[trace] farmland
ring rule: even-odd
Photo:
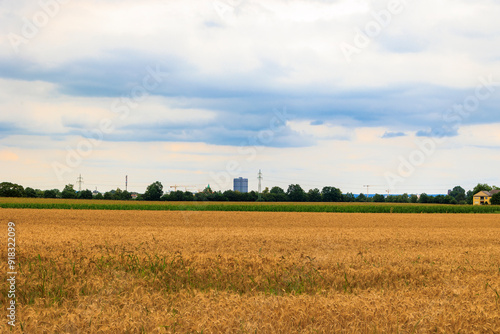
[[[499,215],[443,214],[394,214],[270,212],[140,211],[13,209],[1,208],[2,227],[9,221],[16,222],[17,229],[19,322],[16,331],[30,333],[256,333],[445,333],[500,333],[500,219]],[[7,285],[4,279],[1,286],[0,302],[5,310]],[[6,323],[1,322],[0,332],[8,331]],[[6,249],[2,248],[2,259],[7,258]],[[2,272],[7,272],[7,265],[2,261]]]
[[[173,202],[143,201],[95,200],[24,198],[0,198],[0,208],[59,209],[96,210],[136,210],[159,211],[236,211],[259,212],[337,212],[360,213],[479,213],[500,213],[500,206],[492,206],[452,205],[430,204],[390,203],[332,203],[262,202]]]

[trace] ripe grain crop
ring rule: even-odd
[[[500,333],[500,219],[499,215],[385,214],[251,212],[141,211],[0,209],[3,227],[13,220],[17,227],[19,324],[13,332],[38,333],[376,333]],[[2,280],[0,302],[5,310],[7,285]],[[0,324],[1,332],[9,330],[5,321]],[[7,272],[7,265],[2,261],[2,272]],[[4,246],[0,257],[8,257]]]

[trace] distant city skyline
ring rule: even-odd
[[[267,187],[270,191],[274,187],[280,187],[286,192],[290,184],[299,184],[306,192],[311,189],[317,189],[321,190],[325,187],[331,186],[339,188],[343,194],[352,193],[355,195],[363,194],[371,197],[376,194],[380,194],[385,196],[390,195],[403,195],[404,193],[387,192],[387,189],[382,191],[382,186],[371,185],[368,192],[366,187],[360,187],[361,191],[345,191],[337,185],[331,184],[326,184],[322,185],[318,184],[314,185],[297,182],[293,182],[275,181],[275,183],[264,184],[262,187],[263,192]],[[203,191],[207,186],[213,187],[208,184],[197,184],[185,185],[165,183],[159,180],[158,180],[163,186],[164,193],[172,192],[177,190],[195,192]],[[100,187],[94,184],[89,187],[85,186],[85,180],[82,183],[82,190],[86,189],[103,193],[118,189],[125,190],[125,182],[121,185],[111,186],[111,188],[105,186],[101,184]],[[425,190],[421,187],[416,187],[414,192],[405,192],[408,194],[420,194],[425,193],[429,195],[446,195],[456,186],[462,186],[460,185],[456,185],[446,189],[446,187],[438,188],[438,192],[430,192]],[[128,187],[129,192],[142,194],[144,192],[149,184],[143,184],[144,188],[141,190],[142,185],[134,184],[131,190],[129,182]],[[218,191],[235,190],[235,181],[241,178],[251,184],[248,178],[240,177],[234,179],[232,187],[228,188],[214,189]],[[33,186],[20,183],[21,186],[44,190],[48,190],[53,188],[46,188]],[[257,186],[258,180],[254,183],[255,189],[248,187],[248,192],[253,191],[257,192]],[[77,178],[77,182],[71,183],[76,191],[78,191],[79,183]],[[476,186],[475,185],[469,189],[463,188],[466,192]],[[495,184],[491,184],[491,186],[495,186]]]

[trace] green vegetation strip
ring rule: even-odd
[[[154,255],[147,258],[140,258],[132,252],[105,256],[89,258],[71,259],[66,262],[42,257],[28,258],[18,263],[22,275],[29,278],[20,285],[20,302],[26,305],[34,305],[40,298],[46,306],[60,305],[64,300],[73,300],[81,296],[102,294],[104,289],[110,290],[117,288],[105,282],[111,282],[118,277],[125,277],[129,280],[140,280],[135,284],[169,293],[175,293],[186,289],[202,291],[216,290],[221,291],[233,291],[240,293],[262,292],[279,295],[288,294],[313,294],[319,291],[334,288],[342,292],[344,287],[342,278],[346,269],[344,264],[335,269],[342,271],[334,281],[327,282],[311,262],[299,264],[291,263],[283,263],[280,259],[264,258],[258,263],[251,259],[206,259],[204,263],[198,263],[178,255],[171,257],[161,257]],[[7,288],[2,288],[0,292],[4,297],[8,294]],[[268,264],[267,270],[262,267],[262,263]],[[97,277],[101,279],[91,279]]]
[[[93,203],[85,202],[79,203],[75,201],[71,203],[43,202],[0,202],[0,208],[33,209],[56,209],[79,210],[137,210],[160,211],[225,211],[270,212],[337,212],[360,213],[478,213],[500,213],[500,207],[496,206],[447,205],[429,205],[407,204],[392,205],[388,204],[367,204],[361,205],[357,204],[338,204],[282,203],[267,204],[255,203],[206,203],[202,202],[172,203],[160,202],[156,204],[150,202],[138,203],[106,203],[105,201],[97,203]]]

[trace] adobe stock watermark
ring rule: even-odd
[[[415,142],[417,148],[411,152],[407,157],[399,156],[400,163],[395,172],[385,172],[385,178],[390,190],[394,191],[396,186],[403,182],[414,174],[418,167],[422,166],[436,151],[439,145],[444,144],[448,139],[447,134],[456,133],[462,123],[474,113],[479,110],[481,103],[489,99],[497,90],[500,85],[500,81],[495,81],[492,74],[487,77],[480,77],[479,82],[473,94],[468,95],[461,104],[457,104],[445,111],[442,115],[442,122],[441,126],[431,133],[432,137],[427,137],[421,140],[416,139]]]
[[[30,41],[38,36],[41,30],[49,24],[50,20],[57,16],[61,10],[61,6],[66,4],[71,0],[39,0],[38,3],[40,9],[32,15],[31,19],[24,17],[22,18],[23,24],[20,30],[20,34],[16,33],[9,33],[7,37],[13,49],[17,53],[19,53],[19,49],[21,45],[28,44]]]
[[[377,12],[373,11],[370,13],[373,19],[366,23],[362,29],[358,28],[355,29],[355,34],[352,43],[342,42],[339,46],[347,62],[351,63],[355,55],[358,55],[371,44],[372,39],[376,38],[381,35],[382,31],[388,27],[391,24],[394,17],[402,14],[408,5],[406,0],[390,0],[387,5],[386,9]]]
[[[8,299],[7,306],[7,312],[8,324],[13,327],[17,326],[16,325],[16,306],[17,300],[16,295],[17,269],[17,259],[16,236],[16,224],[13,222],[9,222],[7,228],[7,259],[8,269],[7,276],[8,288],[7,295]]]
[[[233,17],[236,9],[245,1],[243,0],[216,0],[212,2],[212,4],[214,9],[222,20],[228,20],[228,19]]]
[[[79,141],[75,148],[67,146],[67,151],[64,163],[56,161],[52,163],[52,167],[60,183],[64,180],[64,175],[71,172],[80,166],[85,158],[91,155],[95,148],[99,146],[103,143],[104,136],[112,133],[115,129],[115,125],[112,119],[104,118],[99,123],[98,128],[91,131],[85,130],[81,132],[84,138]],[[150,94],[161,85],[168,73],[162,71],[158,63],[154,68],[147,66],[146,69],[147,74],[143,77],[142,82],[137,84],[125,95],[113,101],[111,105],[110,110],[118,115],[121,120],[126,119],[132,110],[138,107],[141,102],[145,101]]]
[[[238,147],[238,155],[245,157],[245,161],[249,163],[255,161],[259,153],[265,150],[266,146],[272,143],[275,139],[277,134],[281,132],[286,128],[286,124],[291,115],[287,113],[286,107],[281,111],[274,109],[273,116],[269,122],[269,126],[264,130],[259,131],[256,135],[250,137]],[[216,172],[210,172],[211,177],[217,185],[221,188],[232,180],[236,176],[242,172],[243,165],[237,160],[234,159],[227,162],[225,167],[225,171],[214,173]]]

